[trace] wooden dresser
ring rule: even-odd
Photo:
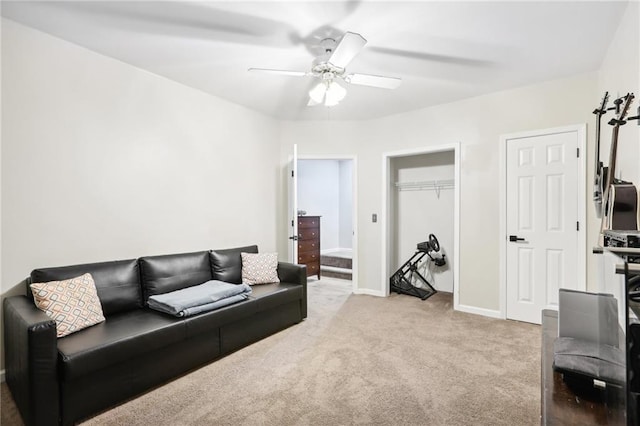
[[[298,264],[303,264],[307,266],[307,276],[317,275],[320,280],[320,216],[298,216]]]

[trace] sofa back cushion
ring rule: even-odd
[[[96,263],[57,267],[34,269],[31,274],[31,282],[38,283],[66,280],[90,273],[93,278],[104,315],[108,316],[116,313],[140,308],[142,304],[140,277],[137,259]]]
[[[231,283],[242,284],[242,262],[241,253],[258,253],[258,248],[256,244],[251,246],[247,246],[221,250],[212,250],[210,254],[211,260],[211,268],[213,276],[213,279]]]
[[[192,286],[201,284],[212,279],[208,250],[200,252],[155,256],[143,257],[139,259],[141,270],[142,288],[143,286],[145,304],[150,296],[166,293]]]

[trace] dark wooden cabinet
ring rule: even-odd
[[[320,280],[320,216],[298,216],[298,264],[303,264],[307,266],[307,276],[317,275]]]

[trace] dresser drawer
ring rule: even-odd
[[[318,240],[319,236],[319,229],[316,229],[310,228],[308,229],[299,229],[298,232],[298,239],[301,240]]]
[[[319,228],[320,224],[320,218],[316,216],[312,217],[299,217],[298,220],[298,227],[301,228]]]
[[[315,261],[317,262],[308,263],[306,264],[307,270],[307,276],[318,275],[318,278],[320,278],[320,266],[319,261]]]
[[[298,242],[298,252],[300,253],[314,251],[319,251],[319,243],[315,240],[303,240]]]
[[[313,262],[319,262],[320,258],[319,252],[299,252],[298,255],[298,263],[301,264],[307,264]]]

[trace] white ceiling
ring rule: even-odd
[[[138,67],[281,119],[300,120],[328,119],[343,120],[369,119],[444,103],[500,90],[568,76],[598,69],[627,4],[623,2],[506,2],[456,1],[434,2],[380,2],[356,0],[312,2],[197,2],[137,1],[3,2],[1,15]],[[256,67],[308,71],[316,54],[319,40],[327,36],[338,38],[346,31],[361,33],[369,42],[348,67],[349,72],[399,77],[403,80],[399,89],[393,90],[347,85],[348,95],[337,107],[307,107],[308,91],[313,85],[313,77],[290,77],[246,72],[249,67]]]

